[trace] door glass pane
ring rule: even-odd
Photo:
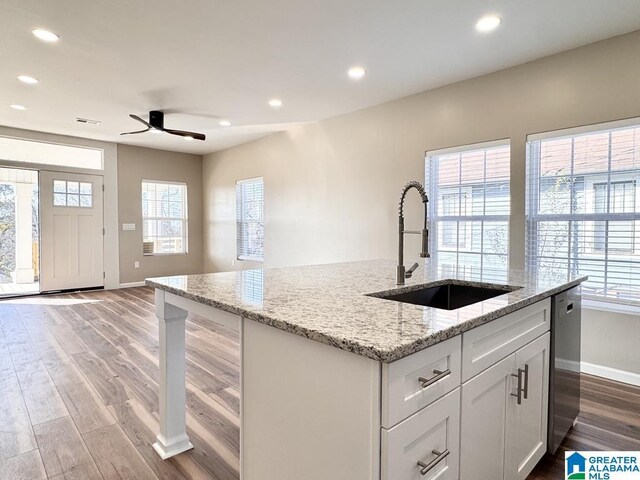
[[[81,182],[80,185],[80,193],[86,195],[91,195],[92,193],[92,185],[91,183]]]
[[[67,192],[70,193],[79,193],[79,183],[77,182],[68,181],[67,184]]]
[[[54,206],[66,206],[66,195],[63,193],[54,193],[54,197],[53,202]]]
[[[66,191],[66,182],[64,181],[58,180],[54,180],[54,192],[63,193],[67,192]]]
[[[79,197],[80,196],[76,195],[69,194],[67,197],[67,206],[74,207],[80,206],[79,205]]]
[[[80,206],[83,207],[88,207],[88,208],[92,207],[92,196],[90,195],[80,195]]]

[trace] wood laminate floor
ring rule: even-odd
[[[633,386],[583,374],[581,378],[581,410],[576,423],[559,448],[555,456],[546,455],[526,480],[555,480],[564,478],[564,458],[566,450],[599,451],[607,450],[620,451],[631,450],[640,452],[640,387]]]
[[[71,479],[75,480],[110,479],[152,480],[157,479],[201,479],[234,480],[238,478],[239,460],[239,404],[238,381],[239,350],[237,334],[192,315],[187,322],[187,426],[194,449],[163,462],[151,447],[158,429],[158,332],[153,291],[147,287],[117,290],[0,300],[0,480]]]
[[[158,338],[152,290],[144,287],[119,290],[0,300],[0,480],[77,479],[183,480],[196,479],[237,480],[239,464],[238,376],[239,354],[237,334],[192,315],[187,322],[187,426],[194,449],[163,462],[151,448],[158,426]],[[640,389],[584,375],[582,411],[577,424],[556,456],[544,459],[528,479],[533,480],[562,479],[564,450],[640,450]]]

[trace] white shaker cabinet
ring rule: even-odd
[[[506,425],[513,382],[511,375],[515,368],[515,356],[511,355],[496,364],[467,382],[462,386],[461,407],[461,452],[460,476],[461,480],[502,480],[504,476],[506,437]]]
[[[461,418],[460,480],[524,480],[546,451],[549,363],[549,333],[545,333],[462,385]]]
[[[512,397],[509,407],[509,414],[507,422],[507,443],[505,471],[505,478],[509,480],[524,480],[546,452],[547,442],[549,367],[550,334],[547,333],[517,351],[515,355],[517,368],[521,369],[522,381],[521,401],[519,405],[516,397]]]

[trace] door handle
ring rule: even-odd
[[[529,367],[527,363],[526,365],[525,363],[523,373],[524,371],[524,386],[523,393],[524,399],[528,399],[528,395],[529,375]]]
[[[522,369],[518,368],[517,374],[511,374],[511,376],[516,377],[517,377],[517,390],[515,394],[511,392],[511,396],[513,396],[517,398],[517,404],[520,405],[522,404],[522,395],[524,390],[523,387],[523,382],[522,375],[525,371]]]
[[[451,374],[451,370],[447,369],[443,371],[433,369],[433,373],[436,375],[430,378],[418,377],[418,380],[421,384],[421,388],[424,389],[444,378]]]
[[[417,466],[420,467],[420,473],[423,477],[425,475],[450,454],[449,449],[446,449],[442,452],[434,449],[432,452],[437,457],[427,464],[421,461],[417,461]]]

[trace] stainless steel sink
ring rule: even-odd
[[[461,284],[452,279],[448,281],[439,282],[435,285],[427,285],[415,288],[411,287],[369,294],[369,296],[405,303],[447,310],[454,310],[517,290],[523,287],[482,283],[470,284]]]

